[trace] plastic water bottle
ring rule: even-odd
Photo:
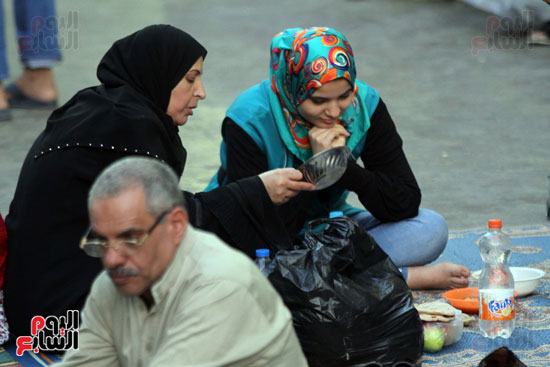
[[[481,333],[486,337],[493,339],[497,337],[509,338],[515,327],[515,313],[514,280],[508,265],[512,247],[511,239],[501,230],[503,222],[499,219],[491,219],[489,223],[489,231],[480,238],[479,242],[480,254],[484,264],[479,283],[479,325]]]
[[[269,262],[269,257],[270,253],[269,249],[256,249],[256,257],[254,261],[255,263],[262,272]]]

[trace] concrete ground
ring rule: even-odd
[[[499,37],[488,31],[489,15],[456,1],[446,0],[278,0],[172,0],[158,1],[132,0],[75,2],[68,0],[57,0],[59,21],[64,20],[60,35],[64,59],[54,70],[62,104],[80,89],[97,83],[95,72],[97,64],[112,42],[148,24],[170,23],[191,33],[208,49],[204,78],[208,96],[186,126],[181,129],[181,136],[189,155],[181,187],[191,191],[200,191],[218,167],[219,161],[217,154],[220,140],[220,126],[226,108],[241,91],[267,77],[270,40],[274,34],[287,27],[329,26],[344,32],[355,51],[359,77],[377,89],[388,106],[404,142],[404,148],[423,192],[422,206],[440,212],[447,220],[451,230],[486,226],[487,218],[502,217],[505,226],[547,224],[545,204],[550,170],[550,67],[550,47],[527,47],[524,42]],[[13,121],[0,123],[0,212],[6,216],[21,165],[29,147],[45,125],[48,112],[15,110]],[[15,45],[11,4],[4,2],[7,18],[9,62],[13,79],[21,72]]]

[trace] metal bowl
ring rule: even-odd
[[[328,149],[316,154],[301,165],[298,169],[303,175],[303,180],[312,183],[316,186],[315,190],[320,190],[330,186],[340,179],[347,167],[347,162],[351,152],[347,146],[341,146]]]

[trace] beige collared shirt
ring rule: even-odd
[[[269,282],[246,256],[226,245],[214,235],[193,228],[189,225],[184,239],[180,245],[171,265],[151,290],[156,303],[149,311],[138,296],[125,297],[119,294],[106,273],[102,272],[95,281],[82,313],[82,323],[79,332],[79,350],[67,352],[61,365],[66,367],[139,366],[265,366],[298,367],[307,365],[292,325],[291,314]]]

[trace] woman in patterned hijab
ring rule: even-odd
[[[271,47],[271,85],[270,102],[280,134],[288,149],[303,161],[310,157],[312,153],[310,140],[308,134],[315,123],[304,119],[298,110],[301,104],[326,83],[342,78],[349,83],[344,85],[345,93],[351,88],[349,95],[344,102],[348,107],[343,110],[336,123],[345,128],[350,134],[345,144],[353,151],[370,126],[370,122],[365,107],[362,103],[364,99],[358,93],[364,94],[369,88],[359,88],[356,84],[356,72],[354,56],[351,46],[346,39],[340,32],[327,28],[311,28],[302,30],[298,28],[285,30],[274,38]]]
[[[401,270],[411,288],[450,288],[467,286],[469,271],[465,266],[448,263],[440,263],[424,266],[437,258],[444,249],[448,238],[446,221],[436,212],[420,208],[421,192],[403,151],[402,142],[394,123],[378,93],[374,88],[356,78],[357,73],[353,50],[344,35],[333,29],[321,27],[287,29],[273,37],[271,48],[270,77],[242,93],[228,109],[222,126],[221,167],[205,190],[211,190],[219,186],[272,169],[288,167],[297,167],[313,155],[329,148],[346,145],[352,150],[347,169],[341,179],[331,187],[314,192],[301,192],[279,208],[279,220],[284,223],[289,241],[272,250],[287,248],[292,241],[300,241],[305,225],[309,220],[326,217],[333,211],[341,211],[345,215],[353,218],[367,230]],[[355,193],[364,208],[355,207],[345,202],[350,191]],[[357,163],[358,157],[364,162],[362,166]]]

